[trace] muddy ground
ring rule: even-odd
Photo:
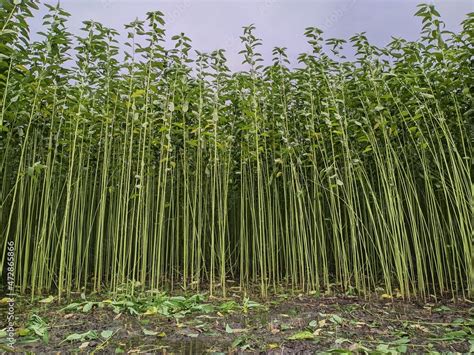
[[[7,346],[5,332],[0,333],[0,346],[3,351],[52,353],[57,352],[137,353],[252,353],[256,352],[279,353],[310,353],[322,351],[345,352],[426,352],[430,351],[467,353],[474,351],[474,304],[464,300],[447,300],[440,302],[409,302],[375,294],[370,300],[348,296],[295,296],[283,295],[264,302],[255,298],[250,300],[235,294],[227,299],[203,297],[193,301],[181,298],[156,301],[127,299],[125,303],[109,298],[97,296],[93,301],[84,298],[59,304],[53,296],[32,302],[24,300],[17,300],[16,311],[16,343],[12,349]],[[0,330],[4,327],[1,322],[6,319],[6,305],[4,299],[1,310]]]

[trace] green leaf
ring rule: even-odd
[[[238,305],[235,301],[231,300],[233,301],[229,301],[225,302],[219,306],[219,310],[222,312],[229,312],[238,308]]]
[[[236,348],[246,349],[250,347],[248,343],[247,345],[247,340],[245,336],[238,336],[231,344],[231,348],[235,349]]]
[[[439,307],[433,309],[434,312],[450,312],[451,310],[452,309],[446,306],[443,305]]]
[[[408,345],[403,344],[401,346],[400,344],[397,348],[397,350],[399,353],[403,353],[407,352],[408,347],[406,346]]]
[[[105,339],[109,339],[113,334],[113,331],[111,330],[106,330],[102,331],[100,335],[101,335],[101,337]]]
[[[55,298],[53,298],[55,297],[51,295],[46,298],[39,301],[40,303],[44,303],[47,304],[53,302]],[[34,173],[34,167],[30,167],[29,169],[28,167],[28,173],[30,173],[30,170],[31,168]]]
[[[376,349],[379,351],[383,352],[387,352],[389,349],[389,345],[387,344],[379,344]]]
[[[142,314],[146,315],[153,315],[159,312],[158,311],[158,310],[156,306],[150,306],[152,307],[147,307],[149,308],[145,311],[146,312]]]
[[[394,341],[393,340],[393,344],[405,344],[410,343],[410,339],[407,337],[403,337],[401,338]]]
[[[65,339],[65,341],[72,341],[81,340],[82,338],[82,334],[76,333],[68,335]]]
[[[150,330],[143,328],[143,332],[145,335],[152,336],[158,335],[158,332]]]
[[[467,335],[466,331],[462,330],[459,330],[455,331],[451,331],[444,334],[444,338],[456,340],[459,339],[464,339]]]
[[[40,317],[38,315],[34,314],[35,315],[32,315],[28,323],[28,327],[27,328],[31,330],[35,334],[42,339],[44,343],[48,343],[49,339],[48,330],[48,326],[46,322]]]
[[[312,332],[308,331],[301,331],[303,332],[299,332],[287,338],[289,340],[310,340],[315,339],[315,335]]]
[[[431,94],[427,93],[425,93],[421,92],[420,94],[424,97],[430,99],[436,98]]]
[[[94,303],[93,302],[89,302],[85,304],[82,311],[85,313],[89,312],[93,307]]]
[[[68,305],[60,310],[61,311],[66,311],[77,310],[78,308],[81,304],[82,303],[72,303]]]
[[[188,103],[186,101],[184,104],[183,102],[182,108],[182,112],[185,113],[188,111],[189,107]]]
[[[330,319],[331,322],[332,320],[332,322],[337,324],[341,324],[343,323],[343,319],[340,316],[336,315],[332,315]]]
[[[20,337],[29,335],[30,334],[30,330],[26,328],[19,328],[18,330],[18,334]]]
[[[78,340],[82,341],[89,340],[94,340],[98,338],[98,336],[96,332],[92,330],[84,333],[75,333],[71,334],[64,339],[61,343],[67,341],[74,341]]]
[[[193,311],[196,311],[204,313],[210,313],[214,311],[214,309],[213,305],[209,304],[203,304],[201,305],[197,305],[192,308]]]
[[[145,90],[141,89],[137,90],[131,95],[131,98],[135,98],[143,96],[146,92]]]

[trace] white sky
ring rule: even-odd
[[[402,37],[411,40],[418,38],[422,21],[412,15],[416,12],[416,5],[423,0],[242,0],[61,0],[61,6],[72,15],[68,26],[71,33],[79,34],[82,20],[95,20],[124,34],[123,25],[132,21],[136,18],[144,19],[147,11],[160,10],[165,14],[167,37],[184,31],[192,40],[193,49],[203,51],[211,51],[218,48],[226,49],[230,69],[241,69],[242,58],[236,53],[242,49],[239,37],[242,33],[242,26],[253,23],[257,26],[256,35],[263,40],[262,52],[267,63],[271,62],[271,51],[274,46],[287,46],[290,59],[295,65],[297,54],[310,50],[303,35],[305,27],[314,26],[324,30],[325,38],[334,37],[347,39],[356,33],[366,31],[370,42],[382,46],[391,41],[391,36]],[[428,2],[435,4],[449,30],[456,31],[467,13],[474,11],[474,0],[441,0]],[[44,5],[31,22],[32,32],[38,32],[41,27],[41,18],[46,11]],[[53,5],[57,1],[44,1]]]

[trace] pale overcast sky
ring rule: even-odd
[[[366,31],[370,41],[376,45],[383,46],[391,40],[391,36],[402,37],[411,40],[418,38],[422,21],[412,15],[416,12],[416,5],[423,0],[242,0],[61,0],[61,6],[72,15],[69,22],[69,31],[78,35],[82,20],[95,20],[124,34],[123,25],[132,21],[136,18],[144,19],[147,11],[160,10],[165,14],[167,37],[184,31],[192,40],[193,48],[202,51],[211,51],[218,48],[226,49],[230,67],[235,70],[241,68],[241,57],[236,53],[242,49],[239,37],[242,33],[242,26],[253,23],[257,26],[256,35],[262,39],[264,44],[261,50],[268,64],[271,59],[271,51],[274,46],[287,46],[291,62],[296,63],[297,54],[310,50],[303,35],[304,29],[309,26],[319,27],[324,30],[326,38],[334,37],[347,39],[355,33]],[[474,11],[474,0],[442,0],[438,1],[423,1],[435,4],[449,30],[456,31],[467,13]],[[40,30],[41,18],[45,12],[44,5],[31,22],[32,33]],[[55,5],[57,1],[44,1]]]

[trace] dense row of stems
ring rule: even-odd
[[[56,290],[60,298],[74,291],[118,290],[130,281],[134,290],[173,288],[224,294],[229,286],[247,290],[256,286],[264,297],[283,288],[317,293],[336,287],[363,295],[382,287],[386,292],[408,298],[442,294],[471,297],[474,287],[472,169],[474,16],[468,13],[459,33],[447,32],[434,6],[421,4],[416,15],[422,17],[423,27],[420,40],[412,42],[396,38],[383,49],[370,44],[363,33],[350,38],[356,58],[348,61],[343,54],[344,39],[324,39],[321,29],[309,28],[304,32],[311,50],[299,56],[297,65],[290,65],[285,48],[274,48],[272,64],[264,67],[259,49],[261,43],[252,25],[244,28],[241,54],[248,71],[230,72],[223,49],[211,53],[191,52],[191,40],[183,33],[172,37],[174,48],[165,48],[164,15],[158,11],[148,13],[145,21],[137,20],[125,26],[128,36],[122,60],[116,31],[92,21],[84,21],[83,36],[74,36],[67,32],[67,12],[49,4],[40,41],[29,41],[27,20],[38,1],[2,1],[0,27],[0,182],[0,273],[4,273],[7,241],[15,241],[16,281],[21,293],[39,294]]]

